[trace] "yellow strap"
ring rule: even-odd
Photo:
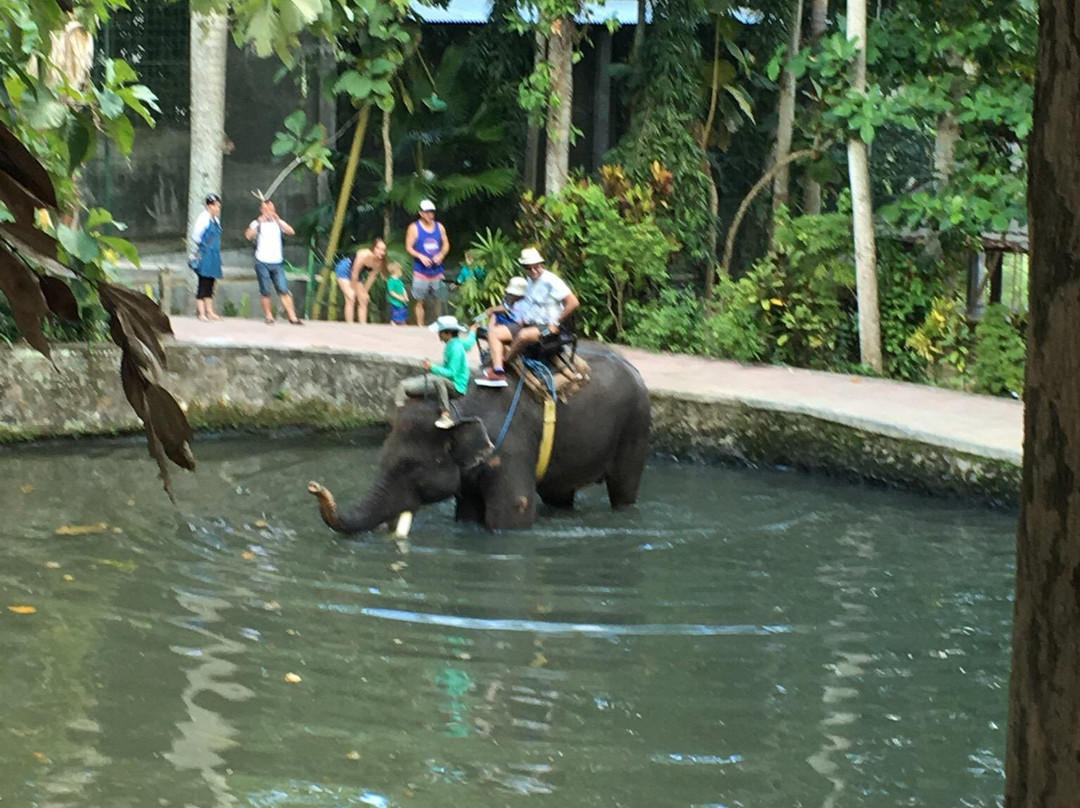
[[[544,417],[539,456],[536,467],[536,478],[538,482],[544,478],[550,462],[553,446],[556,422],[556,402],[550,398],[544,398]]]

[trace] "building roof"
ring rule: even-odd
[[[419,19],[426,23],[439,24],[484,24],[490,20],[492,5],[491,0],[449,0],[445,7],[424,5],[416,0],[412,4],[412,9]],[[620,25],[633,25],[637,23],[637,0],[605,0],[605,2],[586,2],[581,13],[575,15],[578,23],[604,23],[614,18]],[[651,4],[646,9],[646,21],[651,22]]]

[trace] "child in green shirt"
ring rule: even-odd
[[[399,262],[390,262],[387,268],[389,276],[387,283],[387,292],[390,308],[390,318],[393,325],[405,324],[408,316],[408,299],[404,282],[402,278],[402,268]]]
[[[450,429],[454,424],[450,411],[450,399],[466,394],[471,376],[466,353],[476,344],[476,335],[461,325],[453,315],[440,316],[428,329],[437,332],[444,345],[443,364],[435,365],[425,359],[423,366],[427,373],[406,379],[398,385],[395,395],[395,406],[399,408],[404,405],[407,397],[424,397],[433,393],[438,396],[441,407],[440,417],[435,421],[435,426],[441,429]]]

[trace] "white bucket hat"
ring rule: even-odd
[[[506,287],[505,294],[521,297],[525,296],[527,289],[528,282],[526,278],[518,276],[511,278]]]
[[[435,322],[427,327],[433,332],[454,331],[460,333],[464,333],[469,330],[461,325],[455,316],[451,315],[439,316]]]
[[[433,202],[429,199],[425,199],[420,202],[419,207],[419,211],[430,211],[434,212],[436,208]]]
[[[545,260],[537,249],[529,247],[522,250],[519,259],[519,264],[526,266],[545,263]]]

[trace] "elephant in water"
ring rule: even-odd
[[[572,507],[576,490],[594,483],[605,483],[612,508],[635,503],[648,450],[650,405],[647,389],[637,369],[608,348],[584,342],[580,352],[590,364],[590,382],[565,402],[559,402],[550,462],[541,481],[537,477],[545,407],[525,390],[507,427],[506,423],[517,387],[490,388],[471,385],[466,395],[455,401],[457,423],[449,431],[434,427],[438,406],[429,400],[413,400],[400,409],[381,451],[378,475],[364,498],[356,505],[338,508],[330,491],[313,481],[308,490],[317,497],[322,518],[333,529],[348,534],[368,531],[406,514],[399,522],[399,536],[407,532],[412,513],[421,506],[456,496],[456,519],[478,521],[491,530],[529,527],[535,520],[538,498],[551,506]]]

